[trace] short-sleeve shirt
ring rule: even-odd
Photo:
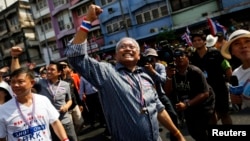
[[[32,113],[34,104],[33,102],[32,106],[28,107],[19,103],[20,109],[27,120],[25,120],[31,124],[31,126],[29,127],[23,119],[17,106],[16,102],[16,98],[13,98],[9,101],[0,107],[0,138],[4,138],[6,137],[11,141],[17,141],[24,140],[35,141],[42,140],[47,141],[51,141],[51,136],[50,132],[49,125],[59,119],[59,114],[58,112],[51,103],[45,96],[42,96],[37,94],[33,94],[34,100],[35,101],[34,114]],[[31,128],[34,130],[33,137],[29,132],[29,128]]]
[[[59,81],[55,84],[54,85],[50,84],[48,80],[39,78],[36,78],[36,84],[41,88],[37,89],[37,93],[41,94],[42,95],[47,97],[51,102],[57,110],[60,110],[60,107],[66,104],[68,100],[71,100],[71,96],[70,85],[68,82],[61,80]],[[64,124],[68,123],[72,121],[69,113],[67,112],[63,113],[60,113],[60,117],[59,118],[62,123],[63,124]]]

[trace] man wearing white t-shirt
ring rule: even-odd
[[[234,100],[239,99],[239,97],[241,97],[243,101],[243,108],[246,107],[250,107],[250,32],[246,30],[240,29],[235,31],[229,36],[229,39],[227,43],[221,48],[221,54],[227,59],[232,59],[236,58],[240,60],[242,64],[237,68],[233,70],[233,75],[237,77],[239,85],[243,87],[242,94],[241,96],[237,95],[232,95],[231,100],[232,98],[232,104]]]
[[[11,87],[16,96],[6,103],[0,107],[0,141],[7,141],[5,140],[16,141],[22,140],[31,141],[35,141],[40,140],[51,141],[51,136],[49,126],[50,124],[53,128],[53,129],[59,138],[63,141],[68,141],[68,138],[64,129],[61,123],[58,118],[59,118],[59,113],[50,102],[47,97],[40,95],[31,93],[31,89],[35,82],[33,72],[23,68],[21,68],[12,72],[11,77]]]

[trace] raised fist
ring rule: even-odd
[[[11,56],[13,57],[17,57],[21,54],[22,54],[23,51],[21,47],[17,46],[15,46],[11,48]]]
[[[88,10],[87,17],[86,15],[87,20],[92,22],[98,18],[98,17],[103,11],[100,6],[95,5],[91,4],[93,5],[90,5]]]

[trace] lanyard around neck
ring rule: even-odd
[[[16,100],[16,105],[21,116],[21,117],[27,125],[31,128],[31,124],[28,120],[31,118],[26,118],[23,113],[17,100],[16,98],[15,102]],[[32,115],[31,120],[34,120],[35,116],[35,99],[33,93],[32,96]]]
[[[53,96],[54,103],[55,101],[55,97],[59,89],[59,87],[61,83],[60,79],[59,81],[59,83],[56,87],[56,88],[55,92],[53,88],[52,89],[52,84],[48,83],[50,82],[48,81],[47,80],[49,88],[51,92],[50,94]]]
[[[135,78],[137,81],[139,85],[140,97],[140,103],[142,107],[146,106],[144,104],[144,93],[143,92],[141,78],[139,74],[138,77],[139,78]],[[130,74],[128,74],[124,72],[125,75],[128,81],[131,88],[133,88],[134,85],[129,75]]]

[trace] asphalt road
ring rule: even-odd
[[[84,127],[81,131],[78,131],[78,135],[79,141],[111,141],[110,139],[111,137],[103,135],[105,128],[101,127],[98,127],[98,123],[96,123],[96,127],[94,129],[90,129],[88,126]],[[247,128],[249,127],[250,129],[250,108],[246,109],[241,110],[243,111],[237,112],[232,112],[231,115],[233,122],[234,125],[249,125]],[[160,132],[163,141],[170,141],[169,138],[169,133],[167,129],[163,128],[164,129]],[[189,134],[185,127],[185,125],[182,130],[181,128],[181,131],[185,137],[187,141],[194,141],[194,140]],[[218,124],[221,125],[220,120]]]

